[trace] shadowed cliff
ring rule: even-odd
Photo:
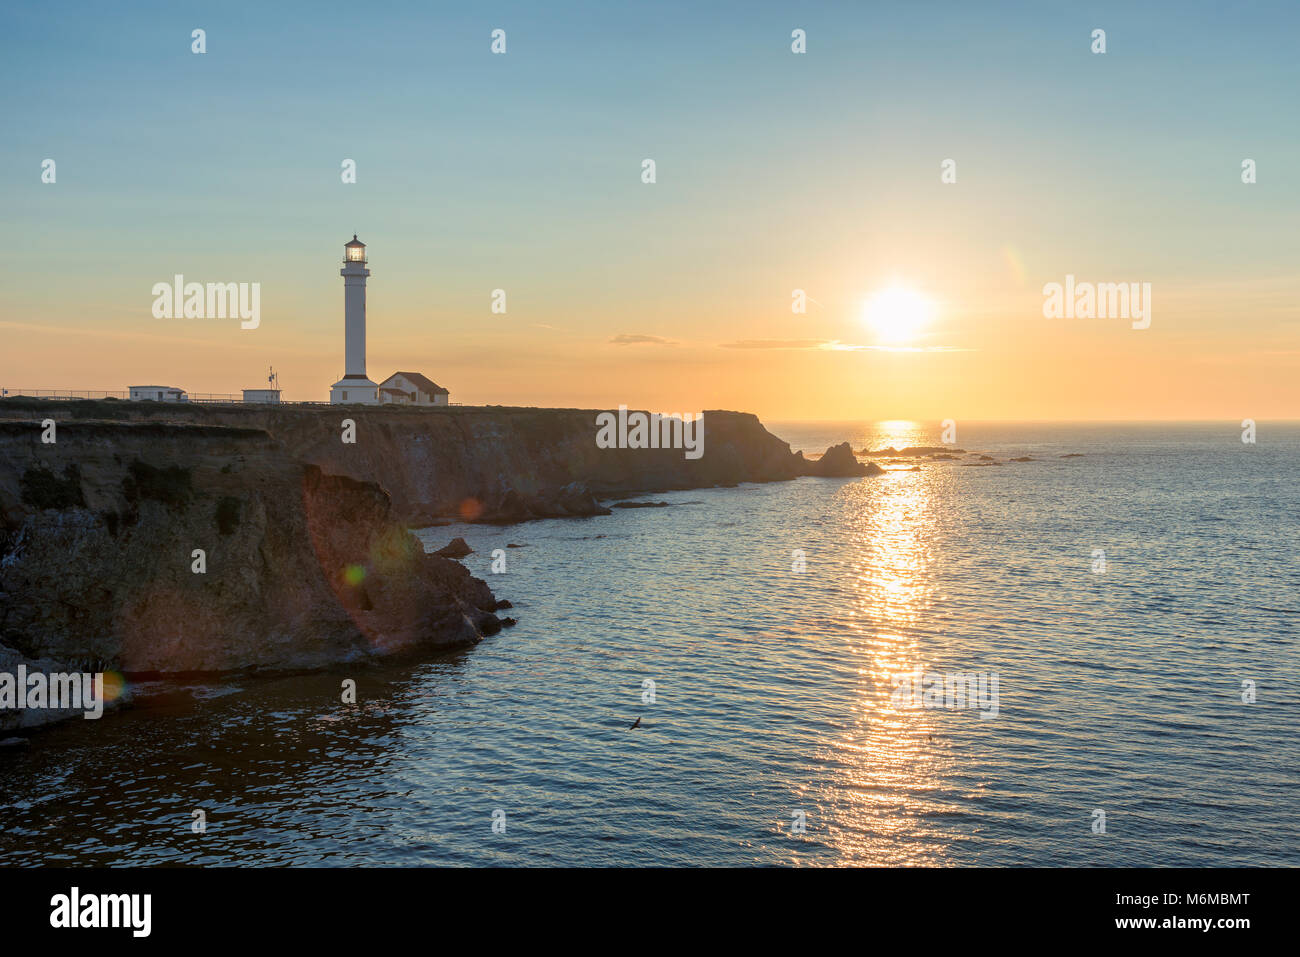
[[[172,674],[256,669],[297,670],[473,642],[501,628],[491,590],[453,560],[426,553],[406,526],[448,517],[489,523],[606,513],[599,496],[789,479],[804,475],[852,476],[880,471],[858,463],[846,443],[810,463],[746,413],[705,412],[703,456],[688,459],[682,449],[598,448],[595,411],[504,408],[216,407],[99,401],[61,402],[14,398],[0,401],[0,671],[24,662],[46,669]],[[0,714],[0,729],[36,716]],[[47,418],[55,422],[56,442],[40,440]]]
[[[301,669],[474,641],[500,628],[489,588],[454,561],[429,554],[394,515],[388,494],[377,484],[325,472],[288,454],[283,445],[261,430],[148,422],[62,421],[54,444],[41,443],[39,423],[0,422],[0,665],[39,659],[60,663],[61,670],[166,673]]]
[[[595,410],[495,407],[402,408],[398,407],[202,406],[98,401],[55,403],[19,398],[0,401],[0,416],[45,414],[125,421],[155,420],[257,429],[275,437],[296,459],[319,466],[326,472],[379,483],[390,495],[395,513],[412,525],[442,518],[505,522],[557,516],[603,514],[596,497],[793,479],[805,475],[840,477],[880,474],[879,466],[859,464],[847,445],[830,449],[820,460],[809,461],[766,430],[754,414],[708,410],[704,412],[702,457],[688,460],[681,449],[599,448]],[[342,420],[355,421],[355,444],[342,442]]]

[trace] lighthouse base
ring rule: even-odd
[[[352,405],[356,404],[367,405],[379,405],[378,392],[378,385],[364,376],[346,376],[331,386],[330,395],[330,403]]]

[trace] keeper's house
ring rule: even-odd
[[[129,399],[135,401],[188,402],[188,394],[183,390],[178,388],[152,385],[129,386]]]
[[[419,406],[445,406],[449,404],[449,391],[433,382],[421,374],[412,372],[397,372],[379,384],[380,402],[386,404],[409,404]]]

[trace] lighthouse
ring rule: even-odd
[[[366,265],[365,245],[354,234],[353,239],[345,245],[345,259],[340,274],[344,279],[345,295],[345,375],[331,387],[330,404],[378,404],[378,385],[367,377],[365,365],[366,353],[366,280],[370,273]]]

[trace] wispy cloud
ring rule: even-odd
[[[830,340],[818,339],[748,339],[724,343],[720,344],[722,348],[741,349],[784,349],[791,350],[823,348]]]
[[[914,347],[855,344],[831,339],[750,339],[730,342],[720,344],[722,348],[740,349],[812,350],[835,351],[875,351],[898,352],[959,352],[972,350],[949,346],[920,346]]]
[[[916,353],[937,353],[968,352],[976,350],[952,346],[903,346],[865,345],[846,343],[835,340],[831,340],[820,348],[832,351],[874,351]]]
[[[618,334],[608,341],[613,344],[624,345],[677,345],[676,341],[659,336],[636,334]]]

